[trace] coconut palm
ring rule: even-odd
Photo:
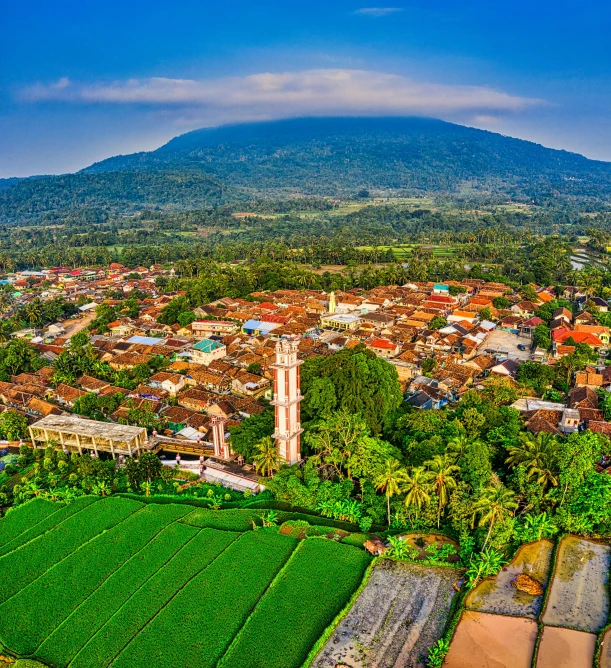
[[[390,515],[390,498],[400,492],[400,487],[405,475],[400,462],[396,459],[388,459],[385,463],[385,469],[374,480],[374,485],[377,490],[384,492],[387,498],[387,508],[388,526],[391,522]]]
[[[558,485],[558,480],[555,459],[556,439],[551,433],[542,432],[535,436],[529,433],[521,433],[517,445],[508,447],[509,456],[505,461],[514,467],[524,465],[528,471],[527,479],[535,478],[537,482],[545,488]]]
[[[452,455],[457,462],[465,452],[468,446],[472,443],[472,439],[469,438],[466,433],[462,433],[449,441],[447,447],[447,453]]]
[[[485,488],[482,492],[480,498],[472,505],[473,523],[475,522],[475,517],[479,515],[478,526],[489,526],[488,532],[483,547],[485,549],[491,534],[493,526],[499,521],[503,522],[507,518],[511,517],[518,506],[515,500],[515,495],[512,491],[507,489],[502,484],[498,484]]]
[[[450,456],[446,455],[437,455],[431,460],[425,462],[435,494],[438,500],[438,512],[437,527],[440,528],[440,518],[442,510],[447,504],[449,500],[449,492],[456,487],[456,480],[452,475],[460,470],[458,466],[454,465]]]
[[[257,443],[255,447],[256,453],[253,459],[256,470],[265,476],[271,477],[272,473],[280,469],[284,461],[278,452],[277,446],[272,438],[267,436]]]
[[[430,480],[430,476],[423,467],[412,467],[410,472],[405,472],[403,483],[403,491],[407,493],[403,502],[408,510],[412,507],[416,507],[416,517],[423,506],[430,502],[430,493],[431,487]]]

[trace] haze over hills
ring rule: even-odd
[[[154,151],[109,158],[72,175],[42,177],[20,180],[0,187],[0,222],[41,219],[42,215],[89,207],[124,213],[144,208],[193,209],[259,197],[280,198],[293,195],[352,197],[364,189],[376,194],[443,194],[542,202],[551,198],[580,203],[611,200],[611,163],[594,161],[577,154],[546,148],[534,143],[433,119],[383,117],[379,118],[305,118],[234,125],[198,130],[179,136]]]

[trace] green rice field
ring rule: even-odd
[[[274,528],[252,528],[258,517],[254,510],[210,511],[185,504],[143,502],[123,497],[83,497],[65,506],[37,498],[10,511],[0,524],[0,653],[35,659],[51,666],[76,668],[160,666],[191,667],[235,666],[296,668],[302,665],[313,646],[358,588],[371,559],[363,549],[317,536],[301,541]]]

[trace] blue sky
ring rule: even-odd
[[[596,159],[611,160],[611,3],[602,1],[548,2],[421,1],[380,4],[342,0],[298,2],[190,1],[35,1],[4,3],[0,28],[0,177],[73,171],[111,155],[153,149],[174,136],[195,128],[235,121],[309,115],[427,115],[479,127],[581,153]]]

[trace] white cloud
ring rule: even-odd
[[[38,84],[22,91],[20,97],[28,101],[60,101],[85,104],[142,105],[166,109],[180,109],[182,115],[193,116],[195,112],[210,117],[240,119],[289,117],[303,115],[429,115],[450,118],[460,114],[491,116],[499,113],[516,112],[541,103],[540,100],[512,95],[489,87],[439,84],[422,82],[400,75],[357,69],[319,69],[294,72],[252,74],[248,76],[198,80],[161,78],[133,79],[112,82],[80,83],[64,78],[50,85]]]
[[[362,8],[355,11],[354,13],[360,15],[364,15],[376,17],[380,17],[399,12],[404,11],[403,8],[395,7],[371,7],[367,8]]]

